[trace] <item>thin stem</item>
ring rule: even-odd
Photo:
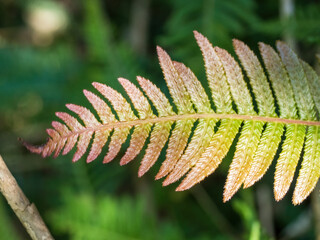
[[[312,126],[320,126],[320,122],[316,121],[301,120],[295,119],[285,119],[281,118],[252,115],[227,114],[210,113],[197,113],[193,114],[188,114],[176,115],[161,117],[150,118],[118,122],[113,122],[93,127],[87,127],[77,131],[74,131],[68,135],[62,136],[67,138],[75,134],[80,134],[84,132],[91,131],[95,131],[108,129],[128,127],[129,126],[133,126],[142,125],[150,123],[157,123],[173,121],[181,120],[194,119],[228,119],[247,120],[267,122],[271,122],[287,124],[292,124]]]
[[[61,135],[59,139],[51,140],[54,142],[60,141],[62,139],[67,139],[75,135],[79,135],[85,132],[93,132],[107,130],[111,130],[115,128],[122,128],[136,126],[153,123],[173,122],[179,120],[183,120],[194,119],[192,120],[201,119],[231,119],[238,120],[261,121],[266,123],[270,122],[288,124],[292,124],[310,126],[320,126],[320,121],[314,121],[294,119],[287,119],[275,117],[270,117],[254,115],[227,114],[209,113],[195,113],[193,114],[188,114],[172,115],[163,117],[159,117],[133,120],[116,122],[112,122],[91,127],[85,127],[80,130],[72,131],[65,135]],[[32,152],[39,152],[44,146],[35,147],[27,143],[22,140],[24,145]]]
[[[49,231],[41,217],[35,205],[28,200],[7,167],[1,156],[0,157],[0,190],[19,219],[33,240],[49,240],[53,239]]]

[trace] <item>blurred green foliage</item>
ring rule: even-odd
[[[16,233],[12,223],[10,220],[10,217],[5,206],[6,203],[3,197],[1,197],[0,200],[0,228],[1,236],[3,239],[12,240],[18,239],[18,234]]]
[[[189,1],[188,4],[183,0],[172,1],[173,11],[165,26],[167,34],[160,37],[160,42],[165,46],[171,48],[174,56],[180,60],[182,60],[194,69],[198,76],[203,70],[203,65],[202,56],[199,52],[199,49],[192,35],[192,31],[197,30],[209,38],[212,43],[229,51],[232,50],[232,43],[230,40],[235,37],[242,38],[255,32],[259,19],[258,15],[255,11],[256,3],[252,0],[232,0],[228,1],[220,0],[211,0]]]
[[[79,195],[68,192],[63,192],[63,200],[61,208],[55,209],[48,217],[57,230],[57,232],[68,233],[72,239],[107,239],[122,239],[126,240],[133,239],[183,239],[183,238],[178,228],[173,228],[165,223],[156,223],[156,219],[146,212],[145,206],[146,204],[143,198],[137,198],[128,197],[114,198],[107,196],[94,196],[86,194]]]
[[[119,167],[117,159],[107,165],[103,165],[101,157],[88,165],[82,159],[73,165],[70,155],[52,159],[42,159],[27,152],[16,139],[20,137],[34,143],[45,142],[45,130],[55,118],[54,112],[67,110],[62,106],[69,102],[89,106],[82,93],[82,89],[93,90],[90,83],[94,81],[104,82],[123,94],[122,89],[117,81],[117,77],[125,77],[134,82],[136,74],[148,77],[167,93],[155,52],[155,44],[164,47],[174,59],[184,62],[203,80],[205,76],[202,58],[191,31],[197,30],[207,36],[212,43],[233,52],[231,38],[243,39],[255,51],[259,40],[273,45],[276,39],[281,39],[284,31],[289,31],[293,39],[297,41],[301,57],[312,62],[319,45],[320,3],[314,0],[295,0],[295,15],[284,21],[279,16],[279,1],[235,0],[175,0],[141,0],[39,1],[2,0],[0,4],[0,152],[22,188],[31,201],[35,203],[56,239],[231,239],[272,239],[287,238],[292,226],[299,226],[301,232],[290,239],[314,239],[316,233],[311,214],[312,202],[307,200],[302,206],[292,207],[289,197],[276,204],[271,195],[264,200],[273,207],[268,216],[272,219],[273,232],[269,232],[261,219],[265,218],[259,198],[251,191],[242,191],[233,198],[230,203],[222,204],[222,193],[227,169],[234,153],[230,152],[217,172],[201,184],[201,188],[181,193],[174,192],[174,187],[161,188],[161,183],[150,178],[154,172],[138,180],[137,172],[141,155],[126,167]],[[25,239],[26,234],[3,199],[0,200],[0,239]],[[140,53],[132,42],[132,36],[138,29],[141,40],[146,53]],[[146,13],[148,17],[145,30],[137,16]],[[271,191],[273,175],[270,171],[264,178]],[[308,220],[310,225],[300,224],[299,219]],[[160,160],[151,171],[156,172],[160,165]],[[124,153],[128,140],[119,155]],[[254,189],[261,189],[259,182]]]

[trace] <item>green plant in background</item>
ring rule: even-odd
[[[72,193],[68,191],[62,191],[62,206],[49,213],[49,222],[54,226],[54,230],[62,236],[67,235],[72,239],[111,239],[115,240],[150,239],[166,239],[170,240],[183,239],[189,239],[206,240],[213,239],[217,240],[222,239],[230,239],[218,235],[213,238],[205,233],[201,233],[195,237],[186,235],[181,231],[178,223],[167,219],[158,219],[149,212],[147,212],[145,200],[141,197],[134,198],[130,197],[119,197],[115,198],[108,196],[94,196],[83,193]]]
[[[148,97],[157,111],[158,115],[153,112],[148,100],[137,87],[124,78],[118,79],[128,95],[138,115],[134,114],[133,109],[123,96],[113,89],[103,84],[94,82],[93,86],[109,101],[117,115],[115,116],[106,102],[91,92],[84,89],[84,94],[98,114],[101,122],[86,108],[72,104],[66,104],[67,108],[79,116],[85,125],[80,124],[73,116],[63,112],[55,113],[65,124],[56,121],[52,122],[52,129],[46,129],[50,137],[46,144],[36,147],[25,143],[26,148],[45,157],[54,153],[54,157],[67,154],[77,144],[77,150],[73,158],[74,162],[78,161],[86,152],[92,137],[93,141],[86,161],[90,163],[99,156],[110,135],[111,139],[108,152],[102,161],[107,164],[117,156],[132,127],[134,128],[128,149],[120,161],[121,165],[127,164],[139,154],[150,134],[150,140],[139,169],[139,176],[143,175],[154,165],[169,138],[166,158],[156,177],[158,179],[167,176],[162,185],[166,186],[178,180],[186,174],[186,177],[178,187],[178,191],[189,189],[216,170],[229,150],[242,124],[242,129],[230,168],[224,191],[224,201],[228,201],[242,185],[246,188],[251,186],[263,176],[271,164],[278,148],[285,128],[285,139],[282,145],[282,150],[276,166],[274,190],[276,200],[282,199],[290,187],[302,150],[304,149],[303,160],[293,197],[293,204],[299,204],[311,193],[320,176],[320,133],[316,113],[320,108],[320,79],[316,72],[306,63],[298,58],[286,44],[277,41],[278,56],[274,48],[260,42],[260,51],[279,107],[277,115],[273,94],[258,58],[244,43],[238,40],[233,41],[235,50],[248,76],[258,110],[254,109],[253,101],[239,65],[228,52],[218,47],[214,48],[204,36],[195,31],[195,37],[201,49],[204,59],[208,81],[216,111],[211,108],[209,99],[200,83],[190,69],[181,63],[173,62],[165,51],[158,46],[158,56],[163,73],[177,112],[173,111],[173,107],[163,93],[147,79],[137,77],[140,86]],[[188,142],[194,125],[193,138]],[[233,107],[232,103],[236,105],[237,112]]]
[[[254,44],[257,38],[264,38],[273,41],[280,38],[284,31],[289,31],[295,39],[302,43],[310,45],[319,43],[319,20],[320,5],[315,3],[307,4],[297,1],[296,10],[295,15],[285,20],[279,18],[279,14],[273,15],[267,13],[272,9],[278,11],[279,0],[275,8],[271,1],[259,2],[251,0],[233,0],[229,1],[219,0],[205,0],[186,2],[182,0],[170,1],[174,13],[170,15],[165,27],[165,35],[159,37],[159,41],[164,47],[174,49],[173,55],[177,60],[182,60],[188,65],[192,66],[193,71],[201,77],[202,70],[201,59],[197,52],[197,47],[190,37],[190,32],[196,29],[208,37],[215,46],[221,47],[229,51],[232,47],[230,39],[235,38],[244,39],[249,44]],[[260,6],[260,16],[258,12]]]
[[[62,207],[56,209],[49,214],[49,218],[58,233],[68,233],[72,239],[121,239],[125,240],[138,239],[182,239],[181,234],[177,228],[169,228],[165,224],[157,223],[155,217],[148,213],[146,208],[146,204],[143,199],[139,198],[135,199],[128,197],[114,198],[106,196],[94,196],[83,193],[79,194],[71,193],[67,191],[63,191]]]
[[[255,32],[257,25],[260,21],[258,16],[255,11],[256,3],[252,0],[233,0],[229,1],[219,0],[209,0],[191,1],[186,4],[186,2],[182,0],[171,1],[173,12],[168,21],[165,29],[167,34],[163,36],[159,39],[161,44],[165,47],[170,47],[175,50],[174,53],[174,57],[184,61],[187,65],[191,66],[196,74],[200,74],[202,71],[202,62],[196,46],[190,37],[190,32],[196,29],[209,38],[214,45],[230,50],[232,49],[232,45],[229,40],[236,36],[240,38],[250,33]]]
[[[18,235],[15,230],[14,227],[10,221],[10,219],[9,215],[6,211],[5,207],[5,203],[3,200],[3,198],[0,198],[0,226],[1,238],[9,240],[13,240],[18,239]]]
[[[261,226],[259,221],[254,211],[252,211],[254,203],[253,203],[252,199],[250,199],[251,201],[241,199],[241,200],[236,199],[232,204],[233,208],[241,215],[247,229],[247,233],[244,237],[244,239],[253,240],[270,239],[263,234]]]
[[[135,60],[133,52],[125,42],[115,39],[109,19],[104,15],[101,1],[95,0],[91,1],[84,1],[85,16],[84,25],[84,32],[85,40],[87,43],[88,48],[86,49],[89,63],[88,68],[88,75],[96,81],[107,81],[114,87],[120,87],[111,79],[115,79],[120,74],[124,74],[128,77],[133,77],[135,72],[139,70],[139,66]]]
[[[256,31],[262,34],[270,36],[277,38],[279,36],[285,31],[289,31],[293,38],[294,38],[300,42],[308,45],[320,43],[320,31],[318,26],[320,19],[320,5],[313,3],[309,4],[305,4],[302,2],[298,2],[296,8],[295,14],[287,19],[271,18],[266,21],[261,21],[257,24],[260,26],[256,28]]]
[[[0,101],[7,103],[0,106],[1,111],[7,111],[11,109],[16,105],[33,97],[38,99],[37,102],[48,105],[54,102],[61,102],[65,101],[64,91],[61,91],[65,83],[70,75],[74,74],[76,66],[78,66],[74,55],[70,50],[64,46],[61,46],[49,51],[39,51],[33,48],[16,49],[12,48],[4,48],[0,49],[0,77],[1,75]],[[35,109],[29,109],[29,115],[36,115],[42,109],[34,105]],[[61,89],[57,88],[62,85]],[[14,95],[12,93],[14,88]]]

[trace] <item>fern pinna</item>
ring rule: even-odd
[[[276,45],[279,54],[271,46],[259,42],[260,52],[268,75],[268,79],[256,55],[242,42],[238,40],[233,41],[235,51],[248,77],[253,94],[249,90],[240,66],[228,52],[218,47],[213,47],[203,35],[195,31],[195,37],[203,55],[208,83],[214,108],[203,87],[191,70],[182,63],[172,61],[167,53],[161,48],[157,48],[160,63],[173,103],[150,81],[142,77],[136,77],[142,90],[124,78],[118,79],[131,100],[132,105],[118,92],[102,83],[92,83],[102,97],[84,89],[85,95],[99,116],[100,121],[85,107],[67,103],[67,108],[76,114],[83,121],[82,125],[75,117],[63,112],[55,113],[64,123],[52,121],[52,129],[47,130],[50,137],[47,143],[41,146],[24,145],[31,151],[46,157],[54,153],[55,158],[61,153],[66,154],[77,144],[77,148],[72,161],[78,161],[85,153],[93,139],[87,158],[88,163],[97,158],[110,137],[108,151],[102,162],[107,163],[116,157],[133,127],[129,148],[119,161],[121,165],[127,164],[139,154],[149,136],[149,141],[139,169],[139,176],[143,175],[154,165],[167,141],[166,157],[155,179],[165,178],[162,185],[168,185],[184,177],[177,190],[180,191],[188,189],[215,171],[228,152],[238,132],[241,132],[227,178],[224,194],[224,201],[228,201],[242,185],[246,188],[251,186],[265,174],[276,154],[283,136],[284,138],[275,171],[274,192],[276,201],[282,199],[287,192],[293,179],[298,162],[303,151],[303,158],[293,197],[293,204],[299,204],[308,196],[317,183],[320,173],[320,122],[316,120],[320,109],[320,79],[316,72],[305,62],[299,59],[293,51],[284,43],[279,41]],[[258,108],[258,112],[254,109],[253,98]],[[157,111],[152,110],[149,100]],[[139,115],[134,114],[133,107]]]

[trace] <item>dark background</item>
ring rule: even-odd
[[[191,68],[202,82],[206,81],[201,53],[193,36],[192,30],[197,30],[207,36],[213,44],[226,49],[233,54],[232,37],[246,42],[256,53],[259,40],[272,45],[279,39],[284,39],[305,61],[315,65],[315,54],[320,52],[320,1],[302,0],[263,1],[253,0],[130,0],[108,1],[90,0],[75,1],[70,0],[46,1],[0,0],[0,153],[30,201],[35,203],[53,235],[57,239],[227,239],[319,239],[320,231],[317,227],[319,216],[319,197],[317,191],[299,206],[294,207],[291,203],[292,189],[282,201],[275,202],[272,191],[275,163],[263,179],[250,189],[239,191],[228,203],[222,203],[223,186],[231,159],[229,154],[215,173],[189,191],[181,192],[174,191],[177,184],[162,189],[161,182],[153,180],[163,158],[163,153],[156,165],[142,178],[136,177],[142,154],[126,167],[119,167],[119,157],[109,164],[102,164],[102,156],[88,165],[83,158],[76,163],[71,163],[72,155],[44,159],[27,151],[17,139],[21,137],[31,143],[40,144],[46,141],[45,129],[49,127],[52,120],[58,120],[53,113],[66,110],[64,103],[73,103],[85,106],[89,105],[82,93],[82,89],[94,90],[90,83],[96,81],[104,83],[123,93],[117,79],[120,75],[136,83],[135,76],[140,75],[148,78],[168,94],[154,48],[159,44],[176,60],[181,61]],[[0,239],[28,239],[25,231],[2,196],[0,196]],[[128,145],[128,140],[122,149],[121,156]]]

